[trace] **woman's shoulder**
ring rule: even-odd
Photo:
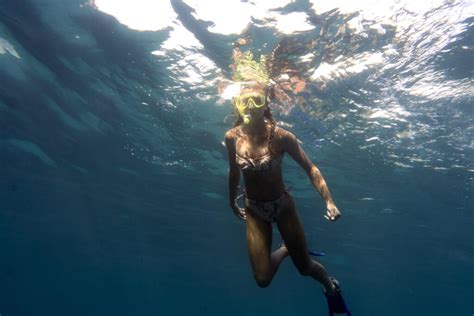
[[[240,127],[239,125],[228,130],[227,131],[225,134],[225,139],[234,140],[239,136],[241,132]]]
[[[299,142],[297,138],[292,132],[278,126],[275,130],[275,136],[277,147],[283,152],[287,152],[288,148],[292,147]]]
[[[276,136],[281,140],[289,139],[294,138],[296,138],[296,136],[291,132],[281,127],[277,126],[275,129],[275,136]]]

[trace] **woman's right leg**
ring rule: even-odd
[[[258,217],[257,215],[247,209],[246,213],[247,243],[248,251],[254,277],[259,287],[267,287],[271,282],[281,262],[288,254],[287,246],[282,246],[271,254],[272,236],[272,225]]]

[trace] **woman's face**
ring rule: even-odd
[[[266,93],[265,89],[243,89],[240,94],[240,95],[234,98],[234,104],[239,114],[243,119],[245,124],[249,124],[251,120],[254,121],[261,119],[267,106]]]

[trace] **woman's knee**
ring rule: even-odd
[[[272,276],[266,273],[254,273],[254,278],[257,284],[260,288],[265,288],[267,287],[271,284],[272,280]]]

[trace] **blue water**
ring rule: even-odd
[[[229,73],[231,46],[238,36],[208,32],[208,22],[190,17],[180,1],[173,1],[180,22],[203,44],[200,48],[165,50],[162,45],[172,34],[172,30],[137,31],[82,1],[1,0],[0,11],[0,316],[42,315],[327,315],[326,302],[316,281],[301,277],[288,259],[284,262],[270,287],[260,290],[253,280],[245,246],[245,227],[227,206],[227,157],[222,142],[224,133],[232,124],[230,102],[221,100],[214,80]],[[474,314],[473,129],[474,19],[461,13],[473,7],[467,2],[448,1],[427,11],[403,39],[396,34],[400,25],[382,25],[387,32],[375,33],[365,26],[350,38],[333,41],[347,69],[367,54],[385,52],[391,44],[392,53],[384,53],[384,63],[366,67],[363,71],[327,78],[325,88],[318,88],[317,81],[308,85],[305,106],[275,105],[275,117],[298,136],[304,149],[323,172],[343,217],[333,224],[323,219],[323,203],[300,168],[286,156],[283,174],[295,197],[310,246],[328,254],[319,260],[339,279],[354,315],[470,315]],[[294,5],[281,8],[281,12],[309,11],[318,31],[283,36],[261,21],[247,31],[256,48],[286,40],[298,55],[317,52],[309,62],[297,64],[303,77],[310,78],[309,69],[323,63],[338,64],[326,44],[308,45],[324,29],[331,42],[348,13],[313,13],[310,2],[298,1]],[[185,68],[172,68],[190,52],[213,61],[215,69],[203,75],[200,83],[184,80]],[[459,20],[436,20],[455,13]],[[400,18],[414,13],[401,10]],[[275,229],[274,244],[281,240]],[[153,55],[158,49],[166,54]]]

